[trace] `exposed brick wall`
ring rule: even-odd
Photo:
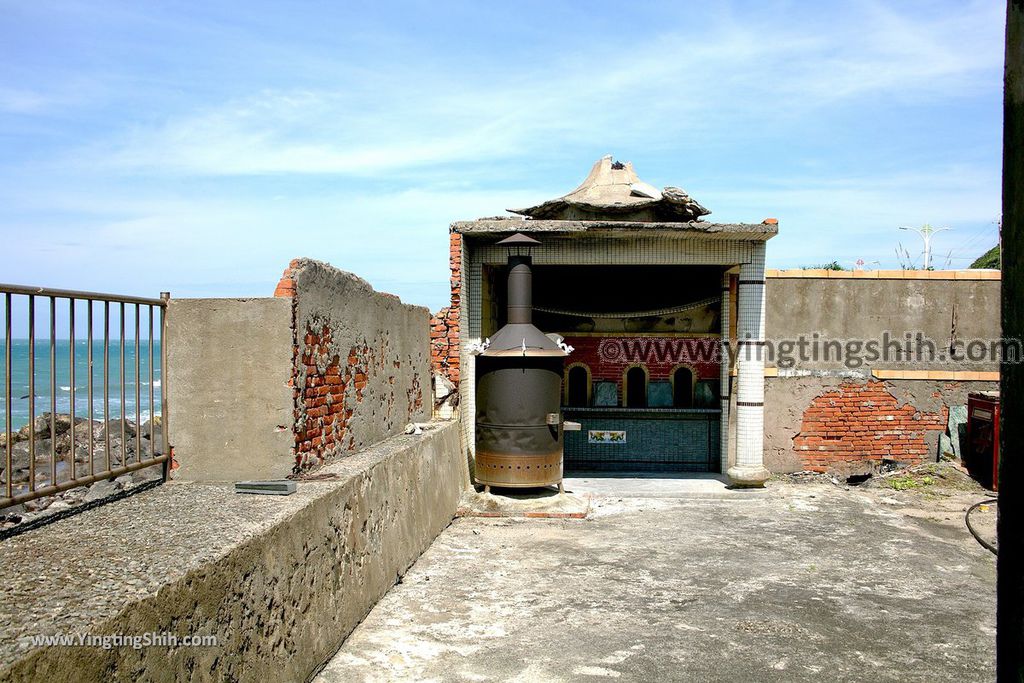
[[[449,256],[450,270],[451,305],[442,309],[431,318],[430,337],[431,361],[434,372],[443,375],[454,384],[458,384],[460,365],[459,322],[461,303],[461,255],[462,235],[451,231]]]
[[[353,352],[342,367],[339,355],[329,355],[331,331],[327,325],[317,332],[307,327],[300,355],[296,358],[297,365],[293,383],[298,380],[293,389],[295,404],[295,472],[322,463],[332,451],[352,447],[352,440],[346,429],[354,411],[347,404],[351,401],[361,402],[366,379],[364,372],[359,372],[358,357]]]
[[[288,266],[283,272],[282,276],[274,292],[274,297],[294,297],[296,292],[295,286],[295,282],[293,278],[293,269],[298,266],[299,259],[293,259]]]
[[[411,385],[401,395],[396,391],[394,370],[401,368],[401,361],[394,358],[386,337],[375,347],[365,343],[350,348],[346,359],[332,352],[332,331],[329,325],[323,325],[318,331],[307,326],[300,353],[297,357],[293,394],[295,401],[295,473],[320,465],[329,457],[341,451],[355,450],[358,444],[351,431],[350,424],[357,405],[363,402],[370,375],[387,375],[387,384],[392,390],[379,397],[381,417],[387,420],[400,415],[405,420],[420,411],[423,401],[419,375],[414,373]]]
[[[366,282],[353,275],[308,258],[292,260],[275,292],[275,296],[292,298],[293,367],[289,381],[293,397],[294,475],[299,475],[339,455],[358,450],[401,431],[408,423],[429,419],[429,385],[425,387],[423,375],[429,371],[429,350],[424,329],[430,313],[424,309],[403,304],[397,296],[374,291]]]
[[[871,381],[864,383],[844,382],[835,390],[826,392],[814,398],[804,412],[800,432],[793,438],[793,444],[806,470],[855,473],[871,471],[887,460],[910,464],[918,463],[932,455],[929,448],[928,433],[945,431],[948,419],[948,407],[943,406],[936,412],[923,411],[908,403],[901,404],[884,382]]]

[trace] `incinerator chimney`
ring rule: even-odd
[[[476,362],[476,480],[486,486],[515,487],[534,487],[559,484],[562,478],[563,422],[560,410],[563,363],[566,351],[532,324],[532,260],[528,250],[539,241],[518,233],[497,243],[508,248],[507,324],[494,334]]]

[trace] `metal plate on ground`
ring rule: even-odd
[[[295,481],[287,480],[269,480],[267,481],[247,481],[235,483],[235,493],[242,493],[268,495],[289,495],[295,493],[297,489]]]

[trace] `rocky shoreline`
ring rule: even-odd
[[[76,417],[73,425],[69,414],[56,414],[53,419],[56,439],[51,439],[51,414],[44,413],[35,417],[34,422],[11,433],[11,469],[7,470],[7,433],[0,431],[0,490],[4,490],[9,477],[15,494],[27,491],[30,473],[30,445],[34,440],[35,462],[35,483],[37,488],[70,480],[72,457],[77,478],[90,474],[90,454],[93,462],[93,471],[102,472],[108,468],[108,455],[111,469],[136,462],[139,456],[144,460],[160,454],[163,446],[160,416],[147,420],[140,426],[130,420],[96,420]],[[162,465],[155,465],[113,478],[103,480],[50,496],[46,496],[0,510],[0,531],[37,518],[115,495],[162,476]],[[56,481],[51,480],[51,456],[55,446],[56,456]],[[92,438],[92,453],[89,449],[90,434]]]

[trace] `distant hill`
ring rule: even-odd
[[[969,268],[992,269],[1000,269],[1000,252],[999,245],[996,245],[972,263]]]

